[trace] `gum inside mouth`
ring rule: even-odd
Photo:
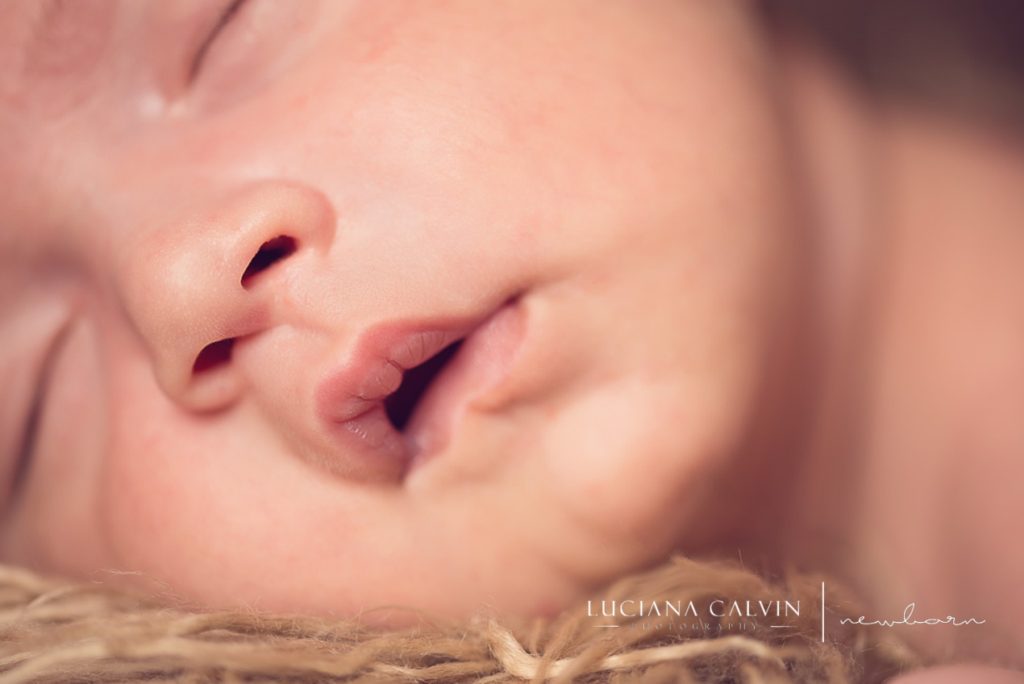
[[[448,345],[425,362],[407,370],[403,374],[402,381],[398,389],[386,397],[384,404],[386,413],[391,424],[399,431],[403,431],[421,400],[432,383],[453,358],[464,340],[460,339]]]

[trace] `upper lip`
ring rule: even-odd
[[[422,364],[451,344],[465,337],[483,321],[485,317],[439,322],[413,322],[381,324],[366,331],[359,337],[350,356],[337,371],[333,372],[316,387],[315,394],[316,408],[320,418],[330,423],[341,424],[354,420],[383,404],[384,399],[397,390],[401,383],[404,371]]]

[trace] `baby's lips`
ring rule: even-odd
[[[458,354],[444,374],[438,378],[421,401],[421,407],[406,426],[406,432],[414,448],[412,468],[416,468],[429,460],[446,446],[462,414],[468,409],[483,411],[497,410],[516,393],[510,381],[526,335],[526,315],[522,302],[512,301],[504,306],[469,334]]]
[[[380,359],[369,363],[352,365],[321,384],[316,391],[317,410],[321,418],[331,423],[344,423],[360,416],[375,407],[400,386],[402,379],[402,369],[391,363],[386,359]]]
[[[527,327],[525,307],[521,302],[515,302],[505,307],[479,330],[467,355],[474,361],[474,367],[471,372],[477,384],[477,391],[471,402],[473,409],[486,411],[498,409],[516,393],[509,380],[522,349]],[[482,348],[477,352],[475,346]]]
[[[395,472],[395,464],[407,463],[425,436],[424,423],[415,417],[421,410],[437,422],[438,435],[450,432],[456,406],[473,392],[464,392],[466,381],[485,380],[489,374],[480,372],[479,363],[493,363],[496,359],[459,360],[459,354],[425,391],[406,430],[414,423],[420,426],[418,431],[401,433],[390,420],[385,407],[385,400],[401,388],[404,371],[421,365],[457,341],[466,338],[467,346],[490,358],[497,350],[487,343],[496,331],[493,311],[481,315],[428,323],[389,322],[375,326],[363,332],[357,340],[349,357],[336,371],[327,375],[314,390],[315,409],[322,429],[335,444],[333,471],[357,473]],[[467,366],[475,370],[469,378],[456,370]],[[492,331],[474,342],[476,331]]]
[[[381,400],[398,389],[402,381],[403,369],[387,359],[375,364],[375,368],[368,373],[360,385],[354,398],[367,401]]]
[[[466,335],[471,327],[464,325],[460,325],[449,329],[426,330],[404,337],[392,345],[387,358],[401,369],[409,369],[424,363],[443,349]]]
[[[321,417],[331,422],[345,422],[361,415],[396,391],[401,384],[404,371],[421,364],[464,335],[469,326],[460,324],[447,329],[414,330],[395,328],[383,331],[370,330],[357,345],[353,359],[340,371],[323,382],[316,390],[316,404]]]

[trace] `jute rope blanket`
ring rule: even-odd
[[[651,572],[627,578],[553,620],[520,624],[482,615],[461,625],[423,619],[416,627],[395,631],[373,629],[354,622],[237,612],[192,612],[108,588],[99,582],[76,584],[41,577],[17,568],[0,566],[0,682],[365,682],[548,682],[877,682],[917,664],[913,654],[880,629],[849,624],[831,629],[825,644],[820,639],[820,577],[801,576],[772,584],[735,565],[704,563],[678,558]],[[768,618],[752,620],[713,616],[727,611],[733,602],[761,601],[775,612]],[[831,588],[826,610],[832,624],[843,616],[857,617],[854,603]],[[801,602],[798,615],[774,601]]]

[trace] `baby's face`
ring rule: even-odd
[[[362,1],[14,2],[0,8],[0,185],[2,364],[3,558],[64,573],[107,578],[106,569],[204,603],[339,613],[392,603],[460,614],[483,604],[524,613],[551,611],[579,590],[716,535],[706,504],[731,486],[728,472],[746,445],[790,285],[785,277],[797,248],[775,110],[752,21],[739,5],[696,1],[399,3]]]

